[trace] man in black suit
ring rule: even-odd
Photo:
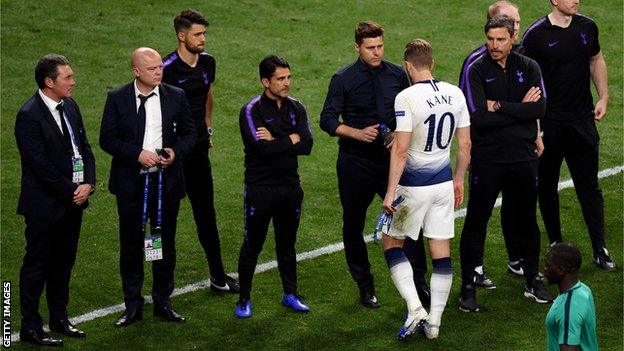
[[[85,333],[72,325],[68,318],[69,284],[72,268],[75,261],[83,211],[88,205],[87,199],[93,193],[95,181],[95,160],[87,139],[80,111],[76,103],[71,97],[75,80],[68,60],[63,56],[49,53],[39,61],[35,69],[35,77],[39,90],[22,106],[17,115],[15,130],[15,135],[21,159],[22,174],[20,194],[17,213],[25,217],[26,251],[20,273],[20,305],[22,317],[20,336],[21,340],[45,346],[62,346],[62,340],[51,337],[43,331],[42,318],[38,311],[40,297],[45,286],[50,319],[49,324],[51,330],[76,338],[85,338]]]
[[[196,132],[189,107],[182,90],[166,84],[161,84],[162,74],[162,59],[155,50],[148,48],[137,48],[132,55],[131,66],[135,77],[134,81],[109,92],[104,109],[100,133],[100,144],[103,150],[113,156],[108,189],[117,197],[117,206],[120,223],[120,269],[126,311],[114,324],[118,327],[124,327],[141,319],[144,301],[141,292],[144,279],[143,260],[144,234],[142,228],[143,201],[145,177],[149,177],[148,210],[152,229],[156,225],[158,178],[157,168],[163,168],[162,223],[162,259],[152,262],[153,278],[152,296],[154,303],[154,315],[171,322],[186,322],[184,318],[171,307],[170,296],[174,289],[173,276],[176,258],[175,243],[175,233],[180,200],[185,196],[182,160],[196,142]],[[157,154],[156,149],[164,149],[168,155],[163,157]]]

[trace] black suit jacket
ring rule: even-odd
[[[21,159],[22,174],[21,181],[21,190],[18,204],[17,213],[26,216],[43,219],[59,219],[69,207],[76,206],[73,202],[73,194],[78,185],[72,183],[72,160],[73,152],[72,147],[63,136],[51,113],[37,91],[21,108],[17,115],[15,127],[15,135]],[[65,114],[73,130],[84,165],[84,183],[95,185],[95,160],[89,144],[79,108],[72,98],[63,99]],[[85,208],[88,206],[88,201],[79,207]]]
[[[134,83],[130,83],[109,92],[104,109],[100,132],[100,145],[103,150],[113,156],[109,184],[109,189],[112,194],[122,197],[135,197],[141,183],[140,176],[141,164],[137,161],[142,149],[142,145],[145,128],[145,123],[139,123],[137,112],[136,98],[134,94]],[[163,148],[172,148],[175,153],[175,161],[164,170],[164,196],[170,199],[182,199],[185,195],[182,161],[184,157],[192,148],[196,141],[196,131],[183,90],[166,84],[160,84],[159,89],[162,119],[163,141]]]

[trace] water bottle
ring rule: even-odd
[[[376,222],[376,225],[374,229],[372,237],[375,244],[380,244],[381,240],[381,234],[385,233],[385,234],[389,233],[393,217],[392,215],[387,213],[383,210],[382,210]],[[405,200],[404,196],[399,196],[393,201],[392,206],[393,208],[398,209]]]
[[[392,132],[388,126],[387,125],[383,123],[379,125],[379,131],[381,135],[381,137],[383,141],[384,146],[388,145],[393,141],[393,137]]]

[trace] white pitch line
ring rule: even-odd
[[[70,319],[75,324],[89,321],[115,313],[123,312],[125,308],[124,303],[115,305],[92,311]],[[344,250],[344,244],[340,242],[306,252],[297,254],[297,262],[310,259]],[[189,293],[203,289],[209,286],[209,280],[207,279],[178,288],[176,288],[172,294],[173,297]],[[624,166],[618,166],[598,172],[598,178],[600,179],[615,175],[624,171]],[[273,269],[277,267],[277,261],[272,261],[260,264],[256,267],[255,274],[261,273]],[[558,186],[558,191],[573,187],[573,182],[571,179],[560,182]],[[455,218],[460,218],[466,216],[466,208],[458,209],[454,214]],[[19,333],[15,332],[10,335],[13,342],[19,341]],[[150,295],[144,296],[146,305],[153,302]],[[496,200],[495,207],[499,207],[502,201],[500,197]],[[373,240],[372,235],[365,236],[365,241],[369,242]],[[228,273],[237,279],[238,273]],[[48,325],[43,328],[48,331]]]

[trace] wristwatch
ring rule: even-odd
[[[207,127],[207,132],[209,137],[211,137],[213,135],[214,131],[212,127]]]

